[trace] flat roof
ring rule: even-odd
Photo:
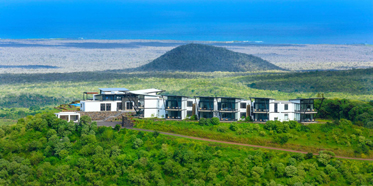
[[[182,97],[191,98],[187,96],[175,95],[168,95],[166,94],[161,96],[174,97]]]
[[[298,98],[296,99],[289,99],[292,100],[309,100],[322,99],[326,99],[324,98]]]
[[[145,89],[139,90],[129,91],[130,93],[137,94],[146,94],[153,93],[164,92],[164,90],[157,89],[153,88],[149,89]]]
[[[105,91],[129,91],[129,89],[123,88],[99,88],[99,90],[107,92]]]
[[[212,96],[195,96],[195,98],[219,98],[234,99],[242,99],[244,98],[232,97],[226,97]]]
[[[274,100],[276,99],[265,97],[250,97],[250,99],[267,99]]]

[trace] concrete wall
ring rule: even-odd
[[[111,104],[111,110],[109,111],[117,111],[117,103],[122,101],[81,101],[81,110],[85,112],[97,112],[101,111],[101,104],[103,103],[107,104]]]

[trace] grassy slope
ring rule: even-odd
[[[365,139],[373,141],[373,130],[356,126],[336,127],[330,130],[326,131],[322,129],[323,125],[317,124],[307,125],[311,128],[309,132],[301,131],[300,132],[295,129],[290,129],[289,133],[291,137],[287,143],[283,145],[273,142],[274,134],[269,131],[264,129],[262,124],[244,123],[235,124],[239,129],[252,131],[245,134],[240,134],[236,131],[229,130],[230,123],[220,123],[219,126],[202,126],[198,125],[198,122],[188,121],[167,121],[163,120],[157,121],[142,119],[144,120],[136,120],[135,128],[141,128],[181,134],[191,136],[227,141],[259,145],[285,148],[290,149],[316,153],[322,150],[328,150],[333,152],[337,155],[353,157],[365,157],[373,158],[373,151],[369,154],[357,154],[353,151],[358,147],[359,143],[358,139],[360,135],[365,137]],[[220,127],[227,129],[226,132],[220,132],[216,129]],[[265,136],[260,135],[260,131],[265,131]],[[255,131],[255,126],[260,128]],[[360,129],[361,134],[357,134]],[[351,136],[355,134],[355,138]]]

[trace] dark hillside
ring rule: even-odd
[[[145,71],[183,71],[204,72],[223,71],[238,72],[253,71],[276,70],[284,70],[277,66],[267,61],[255,56],[231,51],[221,47],[216,47],[207,45],[197,44],[187,44],[175,48],[156,59],[148,64],[142,66],[138,68],[138,70]]]

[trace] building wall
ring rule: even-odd
[[[285,121],[295,120],[295,115],[294,110],[295,108],[294,103],[289,102],[285,101],[284,102],[278,101],[279,102],[274,102],[270,103],[270,111],[269,120],[275,120],[276,116],[278,121]],[[273,112],[275,111],[275,103],[277,103],[277,112]],[[288,110],[285,110],[285,104],[289,105],[288,106]],[[288,114],[288,119],[286,120],[285,118],[285,114]]]
[[[81,106],[82,104],[81,110],[85,112],[96,112],[101,111],[101,104],[103,103],[107,104],[111,104],[111,110],[109,111],[117,111],[117,103],[122,101],[81,101]]]

